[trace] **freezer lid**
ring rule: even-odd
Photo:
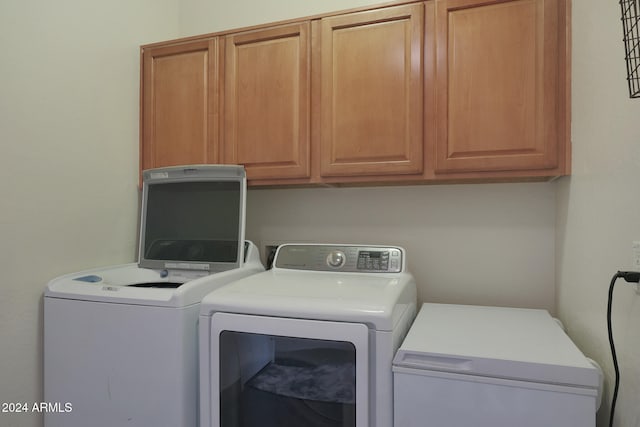
[[[599,374],[546,310],[439,304],[424,304],[394,359],[395,366],[426,370],[449,372],[505,379],[514,379],[542,383],[597,388],[599,384]]]

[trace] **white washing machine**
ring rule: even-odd
[[[578,427],[594,427],[602,384],[602,373],[597,365],[586,358],[546,310],[438,304],[424,304],[394,360],[395,427],[420,427],[426,425],[437,427],[493,427],[498,426],[543,427],[549,426]]]
[[[201,299],[209,292],[232,281],[263,271],[255,245],[244,241],[244,223],[246,178],[242,167],[209,165],[158,169],[144,171],[139,262],[69,274],[49,281],[44,294],[44,401],[58,404],[59,411],[45,413],[44,427],[116,427],[120,426],[163,427],[196,427],[198,414],[198,358],[197,325]]]
[[[405,251],[398,247],[345,245],[289,244],[278,247],[273,269],[238,281],[211,293],[202,302],[200,320],[200,427],[255,427],[322,426],[391,427],[393,420],[392,359],[416,314],[416,287],[414,279],[406,270]]]

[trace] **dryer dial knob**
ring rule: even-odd
[[[346,256],[344,252],[339,250],[334,250],[329,253],[326,259],[327,265],[333,268],[341,268],[345,264],[346,260]]]

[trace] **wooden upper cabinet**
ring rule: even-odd
[[[230,35],[225,38],[224,111],[224,140],[223,144],[224,162],[244,165],[249,179],[305,178],[310,176],[309,162],[310,142],[310,34],[308,22]]]
[[[141,157],[141,169],[186,164],[214,163],[218,162],[217,119],[218,100],[217,77],[217,38],[173,45],[144,48],[142,52]]]
[[[567,146],[562,129],[564,93],[559,54],[566,24],[559,25],[564,0],[439,0],[436,4],[437,50],[436,80],[437,98],[436,113],[437,131],[435,157],[435,172],[475,172],[562,169],[560,150]]]
[[[372,7],[205,35],[142,46],[141,99],[141,169],[181,164],[220,163],[244,165],[251,185],[320,184],[546,178],[570,173],[570,32],[570,0],[431,0]]]
[[[423,98],[422,58],[424,5],[419,3],[323,18],[320,22],[320,67],[314,70],[320,73],[320,176],[347,176],[421,174],[423,168],[422,102]]]

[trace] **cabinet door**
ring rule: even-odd
[[[227,36],[225,49],[224,140],[223,148],[225,163],[244,164],[249,179],[309,178],[309,160],[310,56],[309,22],[296,24]]]
[[[436,172],[496,171],[550,169],[558,167],[559,132],[557,119],[559,94],[558,23],[559,0],[441,0],[436,4],[437,48],[437,103]]]
[[[326,18],[321,20],[321,87],[320,103],[321,117],[320,170],[322,176],[351,176],[401,174],[420,174],[423,168],[422,107],[423,92],[422,74],[423,4],[412,4]]]
[[[217,134],[218,130],[217,121],[218,96],[217,81],[217,38],[174,45],[145,48],[142,53],[142,102],[141,169],[166,166],[188,164],[217,163],[218,157]]]

